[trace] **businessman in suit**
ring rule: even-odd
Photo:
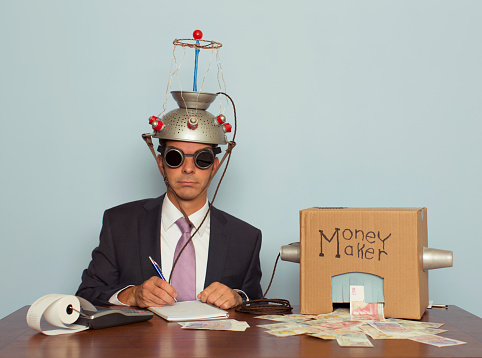
[[[208,210],[207,190],[220,161],[215,155],[211,165],[207,169],[205,164],[197,165],[203,160],[198,153],[209,151],[213,144],[185,141],[162,140],[162,153],[157,156],[157,163],[168,187],[167,193],[159,198],[132,202],[105,211],[99,246],[92,252],[92,260],[82,276],[82,282],[76,294],[96,304],[121,304],[143,307],[173,304],[178,294],[175,287],[159,277],[148,258],[152,256],[161,266],[166,279],[170,276],[173,260],[174,242],[170,238],[179,238],[179,230],[173,223],[185,213],[199,231],[192,238],[196,252],[196,291],[198,299],[225,309],[235,307],[246,299],[260,298],[262,294],[260,283],[261,275],[259,256],[261,241],[261,232],[252,226],[230,215],[212,207],[206,221],[201,225],[202,219]],[[167,163],[164,149],[172,150],[169,155],[181,155],[182,163],[177,167]]]

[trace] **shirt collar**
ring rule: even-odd
[[[183,215],[175,206],[170,200],[166,194],[163,201],[162,208],[162,215],[161,217],[162,225],[166,231],[170,229],[175,223],[179,218],[183,217]],[[189,219],[190,219],[194,226],[194,230],[198,228],[207,212],[209,207],[207,199],[204,206],[193,214],[189,215]],[[209,214],[202,226],[199,229],[198,234],[202,236],[210,220]]]

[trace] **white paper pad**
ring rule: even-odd
[[[149,310],[167,320],[168,321],[190,321],[199,320],[222,319],[230,317],[227,312],[221,309],[206,303],[197,300],[195,301],[189,301],[177,302],[173,305],[169,305],[161,307],[148,307]]]

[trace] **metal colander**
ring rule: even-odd
[[[153,137],[164,140],[185,141],[219,145],[228,143],[222,126],[218,123],[215,116],[206,110],[215,99],[217,95],[209,93],[198,92],[174,91],[170,93],[176,101],[180,108],[171,111],[164,115],[161,119],[164,124],[163,128],[159,131],[154,132]]]

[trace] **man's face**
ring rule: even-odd
[[[167,178],[169,183],[181,200],[188,201],[192,201],[198,198],[203,201],[204,205],[208,184],[211,178],[219,164],[219,160],[216,157],[212,166],[207,169],[199,169],[194,163],[193,157],[185,157],[181,166],[177,168],[171,168],[164,163],[162,157],[158,155],[157,160],[160,172]],[[193,154],[198,150],[211,146],[206,144],[178,141],[165,141],[165,147],[175,147],[179,149],[185,154]]]

